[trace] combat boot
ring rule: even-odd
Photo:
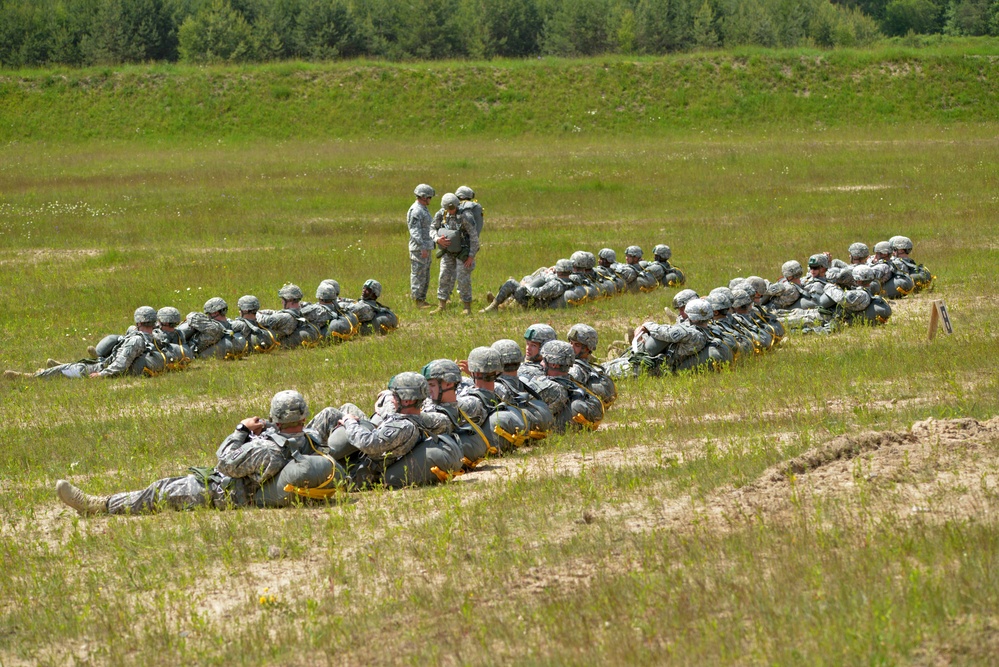
[[[90,356],[90,358],[96,359],[98,358],[98,354],[97,350],[95,346],[88,346],[87,351]]]
[[[5,370],[3,375],[5,379],[14,380],[34,376],[30,373],[24,373],[12,370]]]
[[[424,299],[420,299],[415,301],[414,305],[419,309],[431,308],[431,305]]]
[[[46,363],[46,367],[48,368],[52,368],[56,366],[62,365],[62,363],[58,361],[51,358],[49,358]]]
[[[104,514],[108,512],[108,496],[95,496],[86,494],[66,480],[58,480],[56,486],[57,497],[64,503],[82,515]]]
[[[472,315],[472,309],[471,302],[463,302],[462,311],[462,315]]]
[[[447,303],[447,299],[438,299],[439,304],[438,307],[428,312],[432,315],[434,314],[438,314],[444,311],[446,307]]]
[[[491,291],[487,291],[485,296],[485,300],[488,302],[492,302],[495,298],[495,296]]]
[[[497,299],[493,298],[489,304],[478,312],[482,313],[489,312],[497,309],[500,304]]]

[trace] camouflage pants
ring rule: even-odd
[[[456,282],[459,295],[462,301],[467,303],[472,301],[472,288],[471,275],[472,269],[466,269],[463,262],[454,255],[446,253],[441,257],[440,267],[439,286],[437,295],[439,300],[446,300],[450,298]]]
[[[411,269],[411,295],[414,300],[425,302],[428,290],[432,257],[429,251],[426,258],[422,257],[420,251],[410,251]]]
[[[178,510],[188,510],[197,507],[214,505],[214,495],[197,475],[190,475],[161,479],[154,482],[143,490],[113,494],[108,501],[108,513],[113,514],[137,514],[153,512],[162,507]]]
[[[35,373],[35,377],[47,378],[59,376],[63,376],[71,378],[87,378],[90,373],[102,370],[99,363],[75,362],[73,363],[61,364],[54,367],[41,370]]]

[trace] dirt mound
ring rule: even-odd
[[[658,517],[630,522],[635,529],[644,530],[668,526],[672,529],[706,529],[724,532],[754,520],[783,521],[801,511],[810,511],[821,502],[837,506],[842,512],[851,513],[863,506],[871,515],[922,515],[939,521],[970,519],[993,521],[999,504],[999,417],[983,422],[968,418],[948,420],[928,420],[915,423],[908,432],[867,433],[839,437],[764,472],[754,483],[741,487],[723,489],[701,500],[688,497],[666,500]]]

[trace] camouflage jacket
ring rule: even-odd
[[[425,250],[432,250],[434,246],[434,242],[430,234],[430,227],[433,222],[433,218],[426,206],[424,206],[417,201],[412,204],[407,214],[407,223],[410,235],[409,244],[409,250],[412,252],[419,252]]]

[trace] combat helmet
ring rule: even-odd
[[[855,242],[849,246],[848,250],[849,254],[852,259],[865,259],[870,255],[870,251],[867,245],[861,242]]]
[[[475,192],[470,187],[466,186],[460,186],[455,190],[455,194],[459,200],[471,200],[475,198]]]
[[[332,302],[338,298],[340,291],[340,284],[334,280],[324,280],[318,285],[316,292],[316,299],[323,302]]]
[[[800,278],[803,274],[803,270],[800,264],[797,260],[789,260],[784,263],[781,270],[783,277],[789,280]]]
[[[225,300],[220,297],[214,297],[205,302],[203,309],[204,313],[208,315],[212,315],[220,312],[224,314],[228,311],[228,306]]]
[[[577,251],[571,254],[571,258],[574,268],[585,270],[589,270],[594,268],[596,264],[596,260],[593,254],[587,251]]]
[[[509,367],[514,366],[518,366],[524,357],[524,353],[516,342],[510,339],[501,339],[494,342],[491,346],[499,355],[505,370]]]
[[[757,276],[750,276],[745,280],[752,285],[758,295],[764,295],[767,291],[768,283],[764,278]]]
[[[555,267],[555,273],[571,273],[574,267],[573,262],[569,259],[563,259],[556,260]]]
[[[616,253],[613,249],[609,248],[602,248],[598,253],[598,257],[602,260],[604,260],[610,263],[616,263]]]
[[[830,269],[830,262],[828,256],[823,253],[817,253],[809,257],[808,262],[808,266],[810,269],[815,268],[823,268]]]
[[[427,184],[418,184],[414,190],[414,195],[419,198],[432,198],[435,196],[435,192],[434,188]]]
[[[667,245],[663,244],[659,244],[654,247],[653,251],[653,255],[656,260],[663,261],[668,261],[671,257],[671,248]]]
[[[155,323],[157,319],[157,311],[153,308],[149,306],[141,306],[134,311],[134,321],[136,324],[151,325]]]
[[[728,294],[721,292],[714,292],[709,295],[707,300],[711,303],[715,311],[721,311],[727,313],[733,306],[733,299]]]
[[[304,294],[300,287],[290,283],[283,286],[278,292],[278,296],[285,301],[300,301],[304,298]]]
[[[571,327],[567,334],[567,341],[572,342],[576,342],[586,347],[591,353],[596,350],[598,343],[598,335],[595,329],[587,324],[577,323]]]
[[[714,315],[714,309],[712,305],[708,300],[700,298],[695,298],[686,303],[685,311],[691,322],[698,323],[710,321]]]
[[[182,316],[179,310],[174,307],[167,306],[158,310],[156,319],[162,324],[173,326],[179,325],[182,320]]]
[[[461,380],[461,370],[457,363],[449,359],[435,359],[424,366],[421,371],[422,376],[428,380],[435,379],[454,384],[458,384]]]
[[[672,306],[675,310],[683,309],[692,300],[698,298],[697,293],[693,290],[688,288],[680,291],[673,297]]]
[[[741,308],[750,304],[753,302],[753,295],[746,289],[740,287],[733,290],[732,307],[736,309]]]
[[[475,347],[469,354],[467,360],[469,372],[475,377],[487,380],[495,379],[503,370],[503,364],[500,356],[498,352],[490,347]]]
[[[297,390],[283,390],[274,395],[271,401],[270,414],[270,420],[282,426],[303,423],[309,415],[309,411],[305,399]]]
[[[541,356],[547,367],[567,371],[573,364],[576,357],[571,345],[568,342],[556,340],[550,340],[543,345],[541,349]]]
[[[453,193],[447,193],[442,197],[441,202],[442,207],[446,210],[453,208],[457,208],[459,204],[459,200],[457,196]]]
[[[374,295],[376,299],[380,297],[382,293],[382,286],[380,282],[374,279],[368,279],[362,286],[362,290],[367,289],[371,291]]]
[[[250,311],[255,312],[260,309],[260,302],[258,298],[252,295],[244,295],[237,300],[237,308],[241,311]]]
[[[401,401],[422,402],[429,396],[429,387],[426,378],[422,375],[418,373],[406,371],[393,376],[388,383],[388,388],[394,392]]]
[[[896,250],[902,250],[906,252],[911,252],[913,248],[913,242],[908,237],[902,236],[894,236],[890,241],[891,247]]]
[[[875,279],[875,274],[873,268],[865,264],[861,264],[853,267],[852,274],[854,281],[858,283],[864,283],[869,282]]]
[[[875,254],[879,254],[888,255],[892,254],[892,247],[890,241],[880,241],[875,244],[873,250]]]
[[[641,260],[643,253],[642,248],[636,245],[632,245],[627,247],[625,252],[626,256],[636,257]]]
[[[556,331],[549,325],[541,323],[537,323],[528,327],[524,335],[525,340],[535,342],[542,345],[557,338]]]

